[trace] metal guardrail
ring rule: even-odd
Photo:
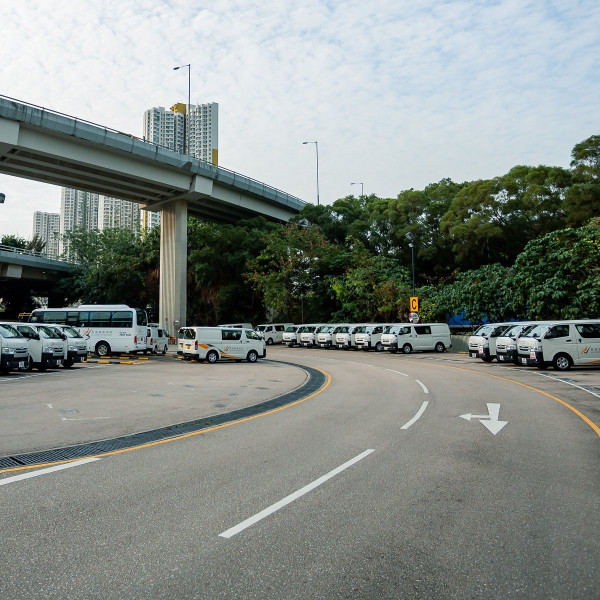
[[[6,245],[0,244],[0,252],[7,252],[19,255],[24,255],[47,259],[50,260],[55,260],[66,263],[69,262],[61,258],[47,256],[49,255],[45,252],[41,251],[37,251],[29,249],[14,247]]]
[[[76,123],[81,123],[102,129],[106,133],[115,134],[132,139],[132,145],[137,142],[166,150],[176,155],[180,154],[200,163],[203,175],[226,184],[233,185],[249,191],[258,192],[267,197],[286,199],[303,205],[307,203],[295,196],[259,181],[221,166],[214,165],[207,161],[193,157],[188,154],[178,153],[164,145],[96,123],[44,107],[0,94],[0,99],[16,103],[53,115],[73,120]]]

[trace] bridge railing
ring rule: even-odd
[[[61,258],[57,257],[49,256],[47,252],[43,251],[39,251],[23,248],[16,247],[0,244],[0,252],[6,252],[18,255],[24,255],[61,261],[62,262],[68,262]]]
[[[6,96],[0,94],[0,116],[17,119],[41,127],[50,126],[56,130],[69,135],[75,135],[92,140],[99,134],[91,128],[101,129],[104,142],[118,149],[155,159],[166,151],[187,161],[194,161],[184,164],[183,168],[190,168],[195,162],[195,171],[204,176],[223,183],[270,199],[300,210],[305,203],[303,200],[274,187],[221,166],[214,165],[207,161],[179,153],[167,146],[90,121]],[[79,123],[84,127],[78,127]]]

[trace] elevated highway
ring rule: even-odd
[[[262,216],[273,221],[286,222],[306,205],[298,198],[238,173],[172,151],[128,134],[0,95],[0,173],[83,190],[139,203],[143,208],[161,212],[160,317],[162,324],[186,323],[187,218],[191,215],[218,222],[234,223],[243,218]]]

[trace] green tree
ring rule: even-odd
[[[515,302],[525,307],[529,319],[566,319],[596,317],[600,314],[600,229],[592,226],[578,228],[569,228],[547,234],[541,238],[530,241],[515,262],[512,285],[515,295]]]
[[[565,210],[567,214],[567,225],[577,227],[587,224],[591,218],[597,216],[600,199],[600,135],[595,135],[573,146],[571,166],[574,177],[574,182],[567,193]]]
[[[0,240],[0,244],[17,248],[27,249],[27,240],[18,236],[8,234],[3,236]]]
[[[411,287],[409,270],[397,264],[396,260],[370,253],[360,242],[353,245],[348,266],[343,274],[331,279],[331,286],[337,297],[340,307],[331,320],[358,322],[356,321],[392,322],[400,318],[408,309]]]
[[[317,227],[306,227],[290,224],[283,228],[279,235],[265,237],[266,246],[255,259],[249,260],[246,278],[257,292],[263,295],[265,305],[275,311],[279,318],[296,322],[329,319],[331,314],[336,310],[334,293],[330,285],[330,278],[342,272],[348,254],[343,247],[330,243]]]

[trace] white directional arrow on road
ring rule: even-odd
[[[499,418],[500,404],[487,403],[488,413],[487,415],[476,415],[468,414],[460,415],[460,417],[469,421],[473,419],[477,419],[495,436],[507,423],[507,421],[500,421]]]

